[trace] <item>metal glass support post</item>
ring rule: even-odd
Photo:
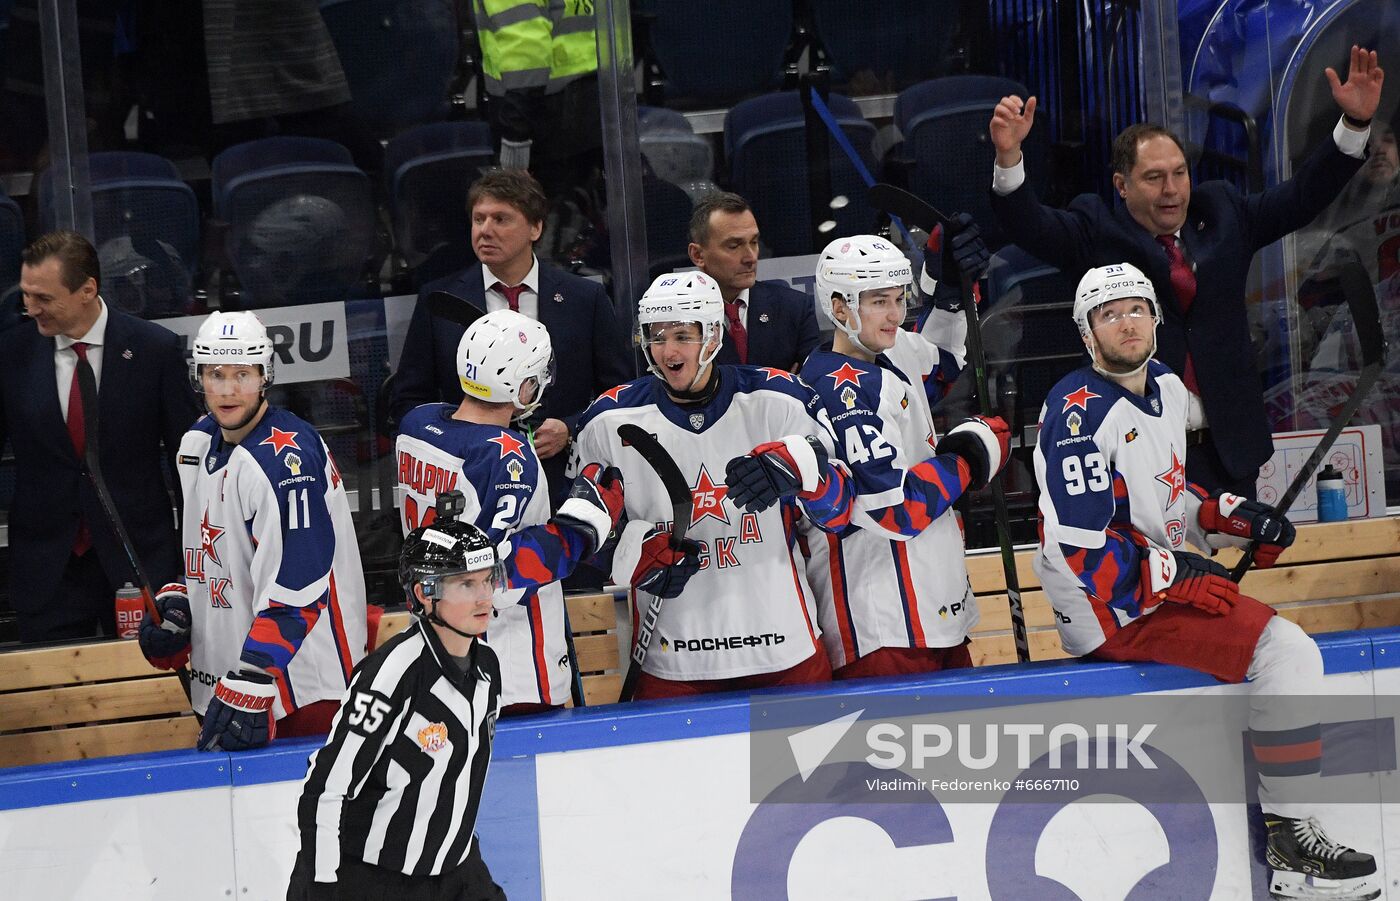
[[[38,5],[53,192],[52,202],[57,228],[74,230],[95,243],[88,162],[87,129],[77,19],[74,0],[40,0]]]
[[[634,332],[636,304],[649,283],[645,214],[641,179],[642,167],[638,134],[637,111],[633,72],[634,64],[629,0],[596,0],[596,26],[598,61],[598,81],[608,209],[607,214],[613,270],[613,300],[619,320],[630,335]]]
[[[1147,121],[1157,123],[1185,139],[1185,120],[1178,24],[1178,0],[1141,0],[1141,78],[1143,107]]]

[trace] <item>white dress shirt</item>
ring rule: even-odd
[[[531,319],[538,321],[539,293],[539,277],[540,269],[538,258],[532,255],[532,266],[521,283],[526,286],[526,290],[519,295],[519,312]],[[505,280],[498,277],[483,263],[483,275],[487,313],[510,308],[506,296],[493,288],[497,283],[506,284]]]
[[[90,329],[79,339],[73,339],[63,335],[56,336],[54,357],[57,389],[61,413],[65,422],[67,421],[69,397],[75,375],[78,357],[72,346],[80,341],[88,345],[87,359],[94,373],[96,386],[100,387],[103,356],[103,346],[109,310],[99,296],[98,300],[100,308],[99,315]]]

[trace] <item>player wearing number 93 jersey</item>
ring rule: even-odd
[[[429,404],[414,409],[402,419],[396,450],[399,475],[401,520],[405,533],[432,522],[438,497],[453,490],[463,493],[466,503],[458,519],[477,525],[499,545],[507,574],[495,597],[496,609],[484,639],[498,655],[503,674],[502,705],[508,714],[564,704],[572,672],[567,650],[563,595],[558,580],[570,574],[578,561],[594,553],[611,531],[621,507],[621,484],[602,487],[594,479],[597,469],[580,477],[552,520],[547,482],[537,455],[524,434],[510,427],[512,420],[524,418],[540,405],[553,376],[553,352],[545,327],[517,312],[502,310],[486,314],[468,329],[459,343],[457,366],[464,395],[461,405]]]

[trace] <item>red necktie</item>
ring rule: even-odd
[[[1175,235],[1159,235],[1156,239],[1163,247],[1169,259],[1171,284],[1179,306],[1184,317],[1188,313],[1197,293],[1197,282],[1196,277],[1177,242]],[[1194,371],[1194,364],[1188,351],[1183,381],[1188,389],[1195,394],[1200,394]]]
[[[512,287],[508,287],[498,280],[492,288],[505,297],[511,311],[519,312],[519,296],[529,287],[523,283]]]
[[[747,364],[748,348],[748,338],[746,329],[739,315],[739,301],[724,302],[724,308],[728,331],[734,343],[737,355],[741,364]]]
[[[88,344],[80,342],[70,345],[78,358],[71,383],[68,401],[67,429],[80,462],[83,460],[85,448],[85,420],[78,368],[88,366],[87,357]],[[72,553],[76,556],[82,556],[91,546],[90,532],[85,522],[80,517],[78,531],[72,546]]]

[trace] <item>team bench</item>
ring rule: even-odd
[[[82,644],[0,653],[0,766],[12,766],[191,747],[198,731],[175,677],[150,669],[133,640]],[[1245,592],[1277,607],[1282,614],[1312,633],[1400,625],[1400,517],[1300,526],[1298,540],[1274,569],[1249,572],[1241,586]],[[609,594],[570,595],[567,602],[587,704],[593,705],[615,702],[620,688],[622,659],[615,602]],[[973,635],[972,656],[977,666],[1015,662],[1000,555],[979,553],[968,558],[969,570],[982,618]],[[1030,551],[1017,553],[1017,565],[1033,660],[1063,658],[1048,603],[1031,569]],[[408,625],[407,613],[388,613],[381,620],[377,637],[379,644]],[[1219,555],[1226,566],[1238,559],[1237,551]]]

